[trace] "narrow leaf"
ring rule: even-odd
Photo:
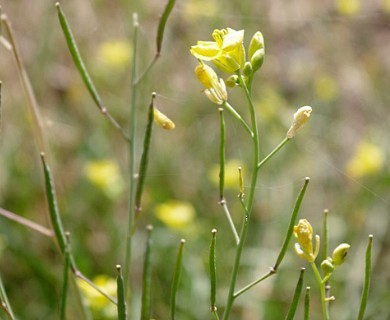
[[[182,265],[183,253],[185,241],[183,238],[180,243],[179,250],[177,256],[174,274],[172,282],[171,293],[171,320],[175,320],[176,316],[175,317],[176,309],[176,297],[181,273]]]
[[[303,284],[303,280],[305,268],[301,268],[300,274],[295,290],[294,294],[293,299],[288,312],[286,316],[285,320],[293,320],[295,315],[295,314],[298,304],[301,292],[302,292]]]
[[[364,282],[361,299],[359,311],[357,320],[363,320],[366,307],[367,303],[371,279],[371,253],[372,249],[373,235],[369,235],[369,241],[367,246],[365,258],[365,269]]]
[[[293,230],[299,210],[304,196],[310,179],[307,176],[305,179],[304,185],[301,190],[296,201],[293,211],[291,215],[290,223],[287,231],[286,236],[284,241],[280,252],[273,269],[275,273],[276,271],[283,259],[285,255],[290,241],[293,233]]]
[[[175,2],[175,0],[168,0],[168,2],[161,17],[158,27],[157,37],[156,41],[157,47],[157,56],[159,56],[161,52],[163,39],[166,24],[169,16],[174,6]]]
[[[122,266],[118,265],[116,266],[117,270],[117,306],[118,320],[126,320],[127,318],[126,302],[125,289],[124,281],[123,279],[121,267]]]
[[[151,256],[152,240],[151,236],[153,228],[150,224],[147,227],[148,235],[145,253],[144,259],[143,272],[143,284],[142,295],[141,316],[141,320],[150,320],[151,309],[150,304],[151,306],[151,278],[152,272]]]

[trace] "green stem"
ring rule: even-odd
[[[223,107],[225,107],[242,125],[245,130],[250,134],[250,135],[252,139],[254,134],[253,134],[252,130],[247,123],[237,111],[226,101],[223,102]]]
[[[220,120],[220,146],[219,150],[220,156],[220,162],[219,181],[219,185],[220,201],[222,202],[224,199],[224,192],[225,172],[225,123],[223,113],[223,108],[219,108]]]
[[[263,281],[269,277],[275,274],[284,257],[286,252],[293,233],[294,226],[300,207],[308,185],[310,179],[306,177],[304,185],[301,190],[295,203],[294,209],[291,215],[289,226],[287,231],[286,236],[278,256],[274,265],[269,272],[252,282],[234,294],[235,298],[252,288],[254,286]],[[245,211],[247,210],[244,204],[242,203]]]
[[[240,233],[240,241],[237,247],[229,289],[227,301],[223,318],[223,320],[228,320],[235,298],[234,294],[237,276],[240,264],[241,256],[245,242],[248,230],[249,222],[251,214],[258,175],[258,167],[260,150],[259,149],[259,139],[256,112],[251,98],[251,94],[242,76],[238,70],[237,74],[240,78],[249,106],[253,136],[252,135],[253,150],[252,173],[249,194],[246,207],[247,209]]]
[[[321,299],[321,303],[323,315],[323,320],[327,320],[331,319],[329,317],[327,305],[325,289],[325,285],[322,281],[322,279],[317,267],[314,262],[310,262],[310,264],[312,268],[317,282],[319,286]]]
[[[268,154],[263,160],[258,163],[258,168],[260,168],[274,156],[287,142],[291,140],[291,139],[286,137],[283,141]]]
[[[0,276],[0,303],[2,306],[2,308],[7,315],[11,320],[15,320],[15,316],[13,312],[9,301],[1,278]]]
[[[129,201],[128,222],[126,238],[126,246],[124,270],[124,275],[125,291],[127,291],[126,289],[129,284],[130,264],[131,261],[132,233],[134,221],[134,212],[135,190],[135,183],[134,179],[135,169],[135,132],[136,110],[136,100],[137,88],[134,82],[136,78],[137,60],[138,26],[138,18],[136,13],[134,13],[133,18],[133,25],[134,29],[133,38],[133,50],[132,73],[132,90],[131,103],[130,126],[129,158]]]

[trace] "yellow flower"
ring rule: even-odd
[[[84,173],[91,183],[100,188],[107,196],[111,197],[115,197],[119,195],[123,188],[123,182],[122,178],[120,174],[118,165],[112,160],[99,160],[87,163],[84,169]]]
[[[358,178],[375,174],[379,172],[383,168],[385,160],[384,152],[377,146],[371,143],[367,142],[361,142],[358,147],[354,155],[351,160],[347,163],[346,170],[349,175],[355,178]]]
[[[196,46],[192,46],[190,51],[197,59],[205,61],[211,61],[219,68],[223,71],[229,73],[233,73],[239,69],[244,65],[245,57],[245,50],[243,44],[244,34],[244,30],[237,31],[230,28],[219,30],[218,29],[214,30],[212,36],[215,41],[198,41]]]
[[[309,262],[314,262],[319,252],[320,243],[320,239],[318,235],[315,236],[316,242],[316,247],[314,252],[313,247],[312,241],[313,235],[313,230],[311,224],[305,219],[300,219],[298,225],[293,228],[294,235],[297,239],[298,243],[295,244],[295,250],[298,255]]]
[[[131,45],[127,41],[116,40],[114,41],[110,41],[102,43],[98,49],[98,56],[101,62],[110,67],[119,68],[125,67],[129,64],[132,53]]]
[[[193,222],[195,215],[195,210],[190,203],[173,200],[158,205],[155,210],[155,214],[157,218],[167,225],[173,229],[181,229],[188,226]]]
[[[195,69],[195,73],[198,79],[206,88],[204,92],[209,99],[213,102],[219,105],[228,99],[225,82],[221,79],[218,80],[218,77],[214,70],[208,66],[203,64],[199,64]]]
[[[292,138],[296,135],[296,133],[308,120],[313,109],[309,106],[305,106],[298,109],[294,116],[293,122],[290,128],[287,133],[287,138],[291,139]]]

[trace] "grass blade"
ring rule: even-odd
[[[285,255],[290,241],[293,233],[293,230],[298,213],[304,196],[310,179],[307,176],[305,179],[304,185],[301,190],[296,201],[291,217],[290,222],[285,239],[278,257],[275,264],[273,268],[274,272],[277,270]]]
[[[141,316],[141,320],[150,320],[150,313],[151,313],[150,309],[151,287],[151,270],[152,272],[151,255],[152,241],[151,234],[154,228],[150,225],[147,226],[148,235],[145,253],[143,269],[143,286],[142,295]]]
[[[305,269],[306,268],[301,268],[300,273],[300,274],[295,290],[294,294],[293,299],[288,312],[286,316],[285,320],[293,320],[295,315],[295,314],[298,304],[301,292],[302,292],[303,284],[303,280]]]
[[[371,276],[371,253],[372,249],[373,235],[369,235],[369,240],[366,251],[365,260],[365,273],[363,289],[362,293],[360,306],[358,315],[357,319],[359,320],[363,320],[364,315],[367,303],[369,290],[370,286]]]
[[[117,306],[118,320],[126,320],[127,318],[126,300],[125,289],[124,280],[122,274],[121,266],[117,265],[116,267],[117,271]]]
[[[171,292],[171,320],[175,320],[176,316],[175,317],[176,309],[176,299],[177,291],[181,273],[182,265],[183,253],[185,241],[183,238],[180,243],[179,250],[177,256],[174,274],[172,283]]]

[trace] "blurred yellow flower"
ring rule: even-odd
[[[338,93],[338,88],[335,79],[328,75],[324,74],[316,78],[314,85],[315,87],[315,91],[318,98],[324,101],[330,101],[337,97]]]
[[[355,15],[359,12],[361,7],[360,2],[359,0],[336,0],[336,10],[341,14],[351,16]]]
[[[110,41],[104,42],[98,47],[98,56],[100,61],[104,64],[110,67],[116,68],[120,68],[125,67],[129,65],[132,54],[132,49],[131,45],[127,41],[117,40]]]
[[[220,30],[216,29],[213,31],[212,36],[215,41],[198,41],[196,45],[191,47],[190,51],[197,59],[205,61],[211,61],[219,68],[223,71],[229,73],[233,73],[243,66],[245,59],[245,50],[243,45],[244,35],[244,30],[237,31],[230,28]]]
[[[228,161],[225,164],[225,188],[235,189],[239,190],[239,174],[238,167],[242,166],[242,164],[238,161],[240,160],[233,159]],[[211,169],[209,172],[209,180],[217,186],[219,185],[219,176],[220,166],[219,164],[215,164]]]
[[[159,205],[155,209],[155,213],[156,217],[168,226],[173,229],[180,229],[190,225],[193,221],[195,216],[195,209],[190,203],[179,201],[173,200],[169,201]]]
[[[217,4],[215,0],[194,0],[192,1],[185,1],[182,3],[183,7],[183,15],[185,19],[185,21],[189,21],[193,22],[197,20],[201,19],[205,16],[213,17],[217,14],[219,9]]]
[[[354,155],[349,161],[346,166],[346,170],[349,175],[355,178],[372,175],[378,173],[382,169],[384,165],[385,157],[384,152],[377,146],[371,143],[367,142],[361,142],[358,146]]]
[[[90,307],[95,319],[117,319],[117,313],[116,306],[104,296],[81,279],[77,279],[78,285],[82,292],[89,307]],[[116,279],[109,277],[105,275],[100,275],[91,280],[101,289],[106,293],[116,299],[117,292],[117,288]]]
[[[390,0],[383,0],[383,9],[385,13],[390,14]]]
[[[108,196],[113,198],[119,195],[123,188],[123,181],[119,169],[118,165],[112,160],[100,160],[96,161],[92,161],[87,163],[84,168],[84,172],[89,181],[93,184],[98,187]]]

